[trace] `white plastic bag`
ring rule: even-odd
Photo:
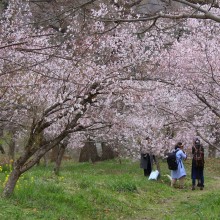
[[[157,179],[159,175],[159,171],[157,170],[153,171],[152,171],[148,179],[149,180],[157,180]]]

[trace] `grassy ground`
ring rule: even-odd
[[[167,219],[205,219],[220,219],[220,159],[208,159],[205,165],[205,187],[203,191],[197,189],[191,192],[190,165],[190,160],[185,163],[187,171],[186,188],[181,190],[171,188],[169,180],[166,175],[170,173],[165,162],[161,161],[161,169],[162,173],[161,178],[157,181],[150,181],[143,176],[143,170],[139,168],[139,163],[125,160],[121,164],[116,160],[101,162],[95,164],[64,162],[61,171],[60,176],[55,176],[52,171],[53,164],[46,168],[42,166],[35,167],[21,177],[16,187],[14,195],[9,199],[0,198],[0,220],[13,220],[17,219],[28,220],[38,219],[63,220],[87,220],[94,219],[107,220],[124,219],[128,220]],[[0,175],[0,191],[2,191],[5,179],[8,173],[9,167],[4,167]]]

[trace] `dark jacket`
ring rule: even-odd
[[[192,157],[193,155],[192,162],[192,166],[195,167],[196,167],[196,162],[195,157],[196,149],[200,148],[202,155],[202,163],[203,165],[200,167],[204,168],[204,163],[205,163],[204,158],[204,147],[201,145],[196,145],[192,147]]]
[[[148,154],[143,154],[142,152],[141,156],[140,167],[144,169],[149,170],[150,173],[152,171],[153,163],[155,160],[155,156],[147,153]]]
[[[198,146],[193,146],[192,149],[193,158],[192,161],[191,174],[191,178],[195,181],[195,179],[201,180],[200,181],[199,185],[203,187],[204,187],[204,162],[205,164],[204,157],[204,149],[202,145],[200,145],[202,153],[202,158],[203,162],[201,166],[197,166],[196,161],[194,157],[194,155],[196,151],[196,147],[200,147]],[[193,183],[195,184],[195,182]]]

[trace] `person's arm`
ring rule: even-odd
[[[182,153],[181,151],[181,156],[185,161],[187,158],[187,157],[186,153],[182,150],[181,149]]]

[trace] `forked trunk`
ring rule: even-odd
[[[11,196],[13,192],[17,182],[21,174],[20,170],[17,168],[13,169],[13,170],[9,176],[9,178],[7,182],[3,191],[3,197],[9,197]]]

